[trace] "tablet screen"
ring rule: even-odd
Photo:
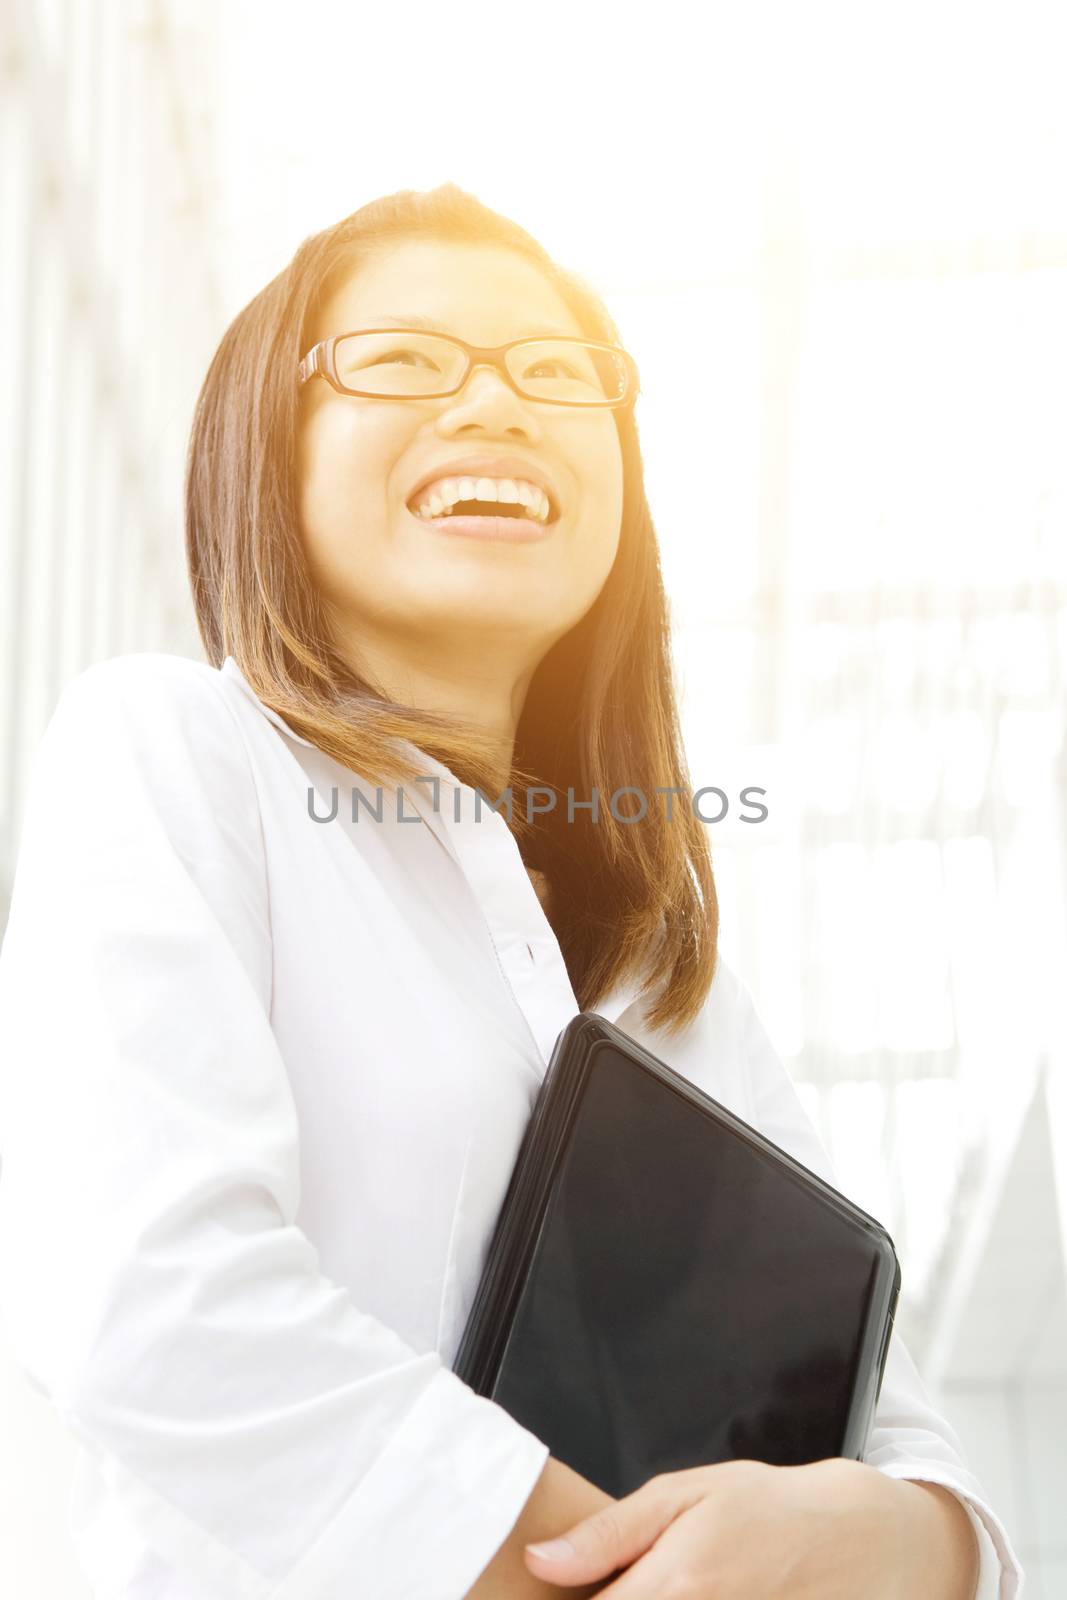
[[[549,1445],[553,1454],[616,1497],[630,1492],[656,1473],[743,1457],[787,1466],[840,1455],[866,1326],[879,1277],[880,1250],[869,1232],[830,1206],[775,1158],[705,1113],[610,1044],[594,1048],[588,1078],[494,1387],[492,1397]]]

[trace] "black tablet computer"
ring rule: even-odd
[[[737,1458],[796,1465],[836,1456],[862,1459],[881,1383],[901,1279],[892,1240],[878,1222],[594,1011],[577,1015],[559,1036],[512,1174],[453,1368],[477,1393],[492,1398],[549,1446],[552,1454],[615,1497],[627,1495],[658,1473]]]

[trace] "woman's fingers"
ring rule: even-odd
[[[685,1472],[654,1478],[630,1495],[607,1506],[568,1529],[556,1539],[526,1546],[527,1565],[535,1572],[554,1584],[567,1585],[591,1582],[608,1576],[617,1569],[627,1567],[650,1549],[670,1522],[691,1503],[696,1493],[688,1493]]]
[[[679,1585],[679,1569],[677,1560],[670,1552],[654,1547],[604,1587],[596,1589],[597,1600],[664,1600],[665,1596],[686,1592]],[[698,1593],[710,1595],[713,1591],[705,1585]],[[697,1593],[690,1582],[688,1593]]]

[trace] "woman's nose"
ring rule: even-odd
[[[446,405],[441,420],[455,428],[478,420],[497,429],[520,427],[529,437],[536,437],[539,430],[531,405],[513,389],[504,374],[487,363],[473,367],[462,389]]]

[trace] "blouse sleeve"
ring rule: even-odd
[[[139,1536],[194,1587],[239,1600],[333,1600],[346,1595],[461,1600],[507,1537],[548,1459],[548,1448],[495,1403],[477,1396],[433,1353],[418,1353],[321,1272],[314,1242],[299,1228],[300,1156],[297,1117],[284,1063],[270,1025],[272,962],[268,889],[256,788],[240,725],[209,669],[173,656],[123,656],[85,670],[64,691],[35,755],[0,971],[0,1023],[6,1064],[0,1079],[0,1313],[15,1359],[93,1453]]]
[[[980,1576],[975,1600],[1015,1600],[1022,1592],[1023,1573],[1003,1525],[990,1506],[980,1483],[965,1463],[960,1441],[946,1420],[935,1410],[902,1339],[893,1331],[881,1388],[864,1460],[890,1476],[940,1484],[957,1494],[968,1512],[980,1550]],[[819,1176],[839,1188],[828,1155],[756,1011],[748,988],[738,980],[741,1012],[740,1037],[756,1107],[756,1129]]]

